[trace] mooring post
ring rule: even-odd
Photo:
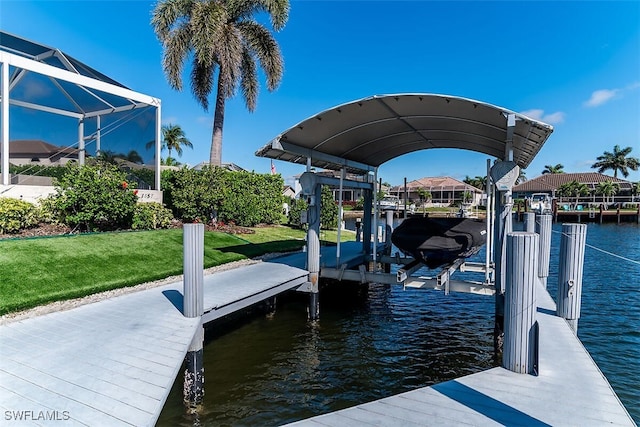
[[[184,280],[183,313],[185,317],[194,318],[202,316],[204,310],[203,291],[204,224],[198,224],[185,224],[183,228],[183,262]],[[185,404],[192,408],[202,403],[204,392],[204,372],[203,357],[204,327],[200,324],[193,338],[185,359],[185,366],[183,395]]]
[[[539,236],[539,246],[538,269],[538,276],[546,289],[549,272],[551,244],[552,224],[553,216],[548,214],[544,215],[538,215],[536,223],[536,231]]]
[[[586,234],[587,228],[586,224],[563,224],[562,229],[558,278],[557,309],[557,315],[567,320],[573,330],[577,335],[578,321],[580,314],[583,274],[584,256],[586,241]]]
[[[307,235],[308,241],[308,254],[307,254],[309,277],[309,297],[308,318],[313,321],[319,319],[319,281],[320,259],[320,243],[319,239],[320,227],[321,197],[321,184],[316,184],[314,193],[315,203],[309,206],[309,226]]]
[[[537,347],[536,316],[537,308],[536,291],[538,263],[538,243],[539,237],[536,233],[526,232],[513,232],[507,234],[507,249],[505,303],[504,314],[504,330],[503,367],[516,373],[534,373],[537,369]]]
[[[535,218],[536,216],[534,212],[524,212],[524,231],[527,232],[535,232],[535,228],[536,223],[535,222]]]

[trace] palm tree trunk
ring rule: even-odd
[[[225,97],[220,78],[218,78],[218,85],[216,97],[216,102],[214,116],[214,121],[212,139],[210,154],[210,166],[221,166],[221,161],[222,143],[225,102]]]

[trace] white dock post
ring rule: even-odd
[[[503,367],[516,373],[534,373],[537,369],[537,349],[536,318],[537,304],[536,295],[538,251],[538,242],[539,238],[536,233],[522,232],[507,233],[507,249],[505,303],[504,314],[504,334]]]
[[[563,224],[561,240],[558,279],[557,310],[557,315],[567,320],[573,330],[577,335],[578,321],[580,315],[584,257],[586,241],[586,232],[587,228],[586,224]]]
[[[549,275],[550,256],[551,246],[552,222],[553,216],[547,214],[543,215],[537,215],[536,230],[539,236],[539,247],[538,270],[538,276],[546,289],[547,283],[547,279]]]
[[[319,281],[320,259],[320,243],[319,239],[320,227],[321,197],[321,185],[317,184],[315,187],[315,203],[309,205],[309,220],[307,236],[308,253],[307,254],[307,262],[309,274],[309,293],[310,297],[308,311],[308,316],[309,320],[317,320],[319,317]]]
[[[535,213],[533,212],[525,212],[524,215],[524,231],[529,232],[535,232]]]
[[[185,317],[193,318],[202,316],[204,310],[203,287],[204,224],[185,224],[183,228],[183,258],[184,282],[183,313]],[[187,406],[194,408],[201,404],[204,396],[204,374],[203,355],[204,327],[200,325],[192,341],[185,358],[185,367],[183,390],[184,401]]]

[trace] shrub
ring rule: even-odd
[[[37,210],[36,206],[28,202],[16,199],[8,198],[0,198],[0,233],[16,233],[21,230],[38,225],[37,214]]]
[[[321,213],[320,224],[322,229],[337,229],[338,213],[338,207],[334,199],[333,194],[329,186],[322,185],[321,194]]]
[[[220,186],[223,168],[206,168],[200,171],[192,169],[183,168],[178,170],[163,171],[161,177],[166,206],[171,209],[175,217],[185,222],[193,222],[197,220],[201,222],[208,223],[215,215],[216,210],[223,196],[223,190]]]
[[[222,175],[222,198],[218,206],[218,218],[225,222],[233,222],[241,226],[254,226],[261,223],[275,224],[281,221],[283,205],[282,193],[283,181],[280,175],[258,174],[251,172],[237,172],[225,171]]]
[[[130,228],[134,211],[137,201],[137,197],[129,187],[125,179],[125,174],[113,165],[102,164],[93,166],[80,166],[73,164],[68,164],[66,173],[57,182],[56,194],[53,196],[55,209],[59,212],[62,222],[72,227],[77,227],[84,231],[100,231]]]
[[[148,230],[162,228],[168,228],[174,218],[172,212],[161,204],[154,202],[148,203],[139,203],[135,206],[131,229]]]
[[[278,175],[258,174],[251,172],[232,172],[218,167],[208,168],[199,171],[185,168],[174,171],[166,171],[162,175],[162,185],[165,192],[165,201],[176,217],[186,222],[199,221],[207,223],[214,218],[226,223],[231,222],[241,226],[253,226],[259,223],[280,223],[282,215],[282,178]]]
[[[299,199],[294,199],[290,204],[290,208],[288,216],[288,224],[294,227],[303,228],[300,220],[302,212],[308,209],[307,201],[302,198]]]

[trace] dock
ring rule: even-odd
[[[188,318],[182,315],[183,281],[174,283],[74,308],[0,326],[0,405],[6,421],[20,421],[26,425],[38,425],[63,421],[69,425],[147,426],[154,425],[178,374],[193,338],[201,323],[200,318]],[[204,307],[203,324],[239,310],[288,290],[300,287],[307,279],[305,267],[305,253],[296,253],[285,256],[204,276]],[[362,262],[361,245],[354,242],[342,246],[342,263]],[[327,246],[322,249],[323,263],[335,266],[336,247]]]
[[[338,411],[289,424],[296,427],[309,426],[422,426],[426,425],[451,426],[467,425],[482,426],[514,425],[539,426],[577,425],[582,426],[632,426],[636,425],[608,382],[578,338],[574,334],[565,320],[555,315],[556,305],[543,286],[539,284],[537,317],[540,337],[539,352],[539,371],[537,376],[515,373],[500,367]]]

